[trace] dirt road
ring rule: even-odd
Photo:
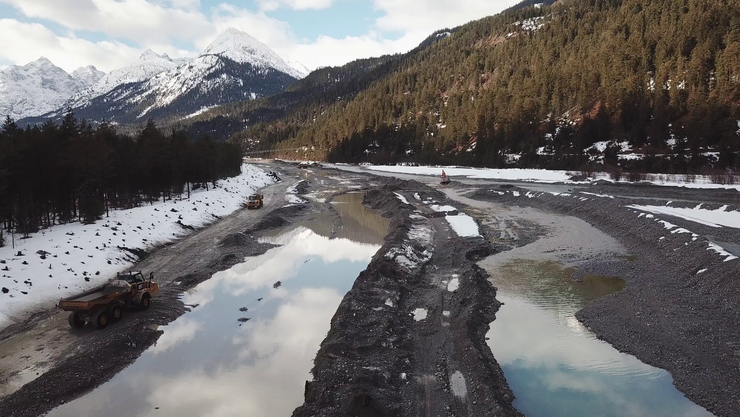
[[[162,334],[156,328],[172,321],[188,309],[177,299],[181,293],[207,279],[214,273],[241,261],[244,257],[257,255],[269,249],[269,245],[257,243],[250,235],[261,222],[268,218],[275,219],[279,214],[293,215],[300,209],[284,210],[286,189],[300,180],[286,175],[285,180],[260,190],[264,195],[265,206],[258,210],[241,210],[168,246],[157,248],[135,267],[145,272],[153,271],[161,289],[161,293],[147,312],[126,311],[124,319],[103,331],[98,331],[88,326],[81,329],[70,329],[66,322],[67,313],[54,310],[40,314],[29,322],[3,331],[0,349],[0,415],[8,417],[39,415],[103,383],[134,360]]]

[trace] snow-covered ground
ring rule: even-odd
[[[693,208],[685,208],[666,206],[653,206],[633,205],[627,206],[638,210],[655,214],[664,214],[682,218],[693,222],[698,223],[712,227],[725,227],[740,228],[740,212],[736,211],[726,211],[727,205],[714,210],[702,209],[701,204]]]
[[[111,211],[110,216],[89,225],[78,223],[54,226],[24,239],[15,238],[15,248],[10,236],[6,235],[6,246],[0,249],[0,330],[17,321],[23,320],[32,312],[52,307],[59,299],[102,284],[114,276],[116,272],[128,269],[137,261],[137,257],[124,248],[146,250],[190,233],[195,228],[203,226],[240,208],[246,197],[257,189],[273,182],[266,172],[252,165],[244,164],[240,176],[218,181],[216,188],[200,189],[192,192],[190,199],[165,201],[126,210]]]
[[[442,167],[420,166],[380,166],[371,165],[364,167],[370,170],[382,172],[421,175],[441,176],[441,171],[444,170],[448,177],[463,177],[473,179],[490,179],[517,180],[552,183],[555,182],[567,182],[571,176],[565,171],[525,169],[483,169],[463,167],[446,166]]]
[[[295,205],[305,204],[307,201],[297,196],[298,192],[297,187],[304,181],[299,181],[287,189],[285,197],[287,204],[286,206]]]
[[[443,169],[448,177],[453,177],[472,179],[485,179],[515,181],[524,181],[542,183],[554,183],[583,184],[599,180],[613,182],[630,183],[626,180],[613,181],[608,173],[592,173],[587,180],[572,180],[573,176],[581,174],[577,171],[550,170],[538,169],[524,169],[514,168],[508,169],[476,168],[452,166],[397,166],[375,165],[365,165],[358,170],[368,170],[382,172],[415,175],[426,175],[440,177]],[[691,188],[711,188],[740,189],[740,184],[719,184],[712,182],[712,177],[705,175],[644,174],[644,182],[664,186],[677,186]],[[338,164],[330,166],[340,169],[357,171],[359,167]]]

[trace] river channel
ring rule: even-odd
[[[295,408],[303,403],[304,383],[309,379],[314,357],[330,326],[330,321],[345,294],[379,248],[387,231],[388,221],[361,205],[362,194],[355,193],[337,197],[333,204],[342,221],[340,226],[332,214],[321,215],[304,223],[290,226],[262,239],[277,246],[260,256],[249,258],[229,269],[218,273],[182,296],[183,301],[192,310],[161,329],[163,333],[159,340],[132,365],[87,395],[53,410],[47,415],[55,417],[88,415],[112,417],[159,416],[289,416]]]

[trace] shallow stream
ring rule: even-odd
[[[193,309],[160,330],[164,332],[160,339],[133,364],[94,391],[49,413],[53,417],[88,415],[112,417],[157,416],[289,416],[295,408],[303,403],[304,383],[309,379],[314,357],[330,326],[331,319],[343,297],[380,247],[389,222],[361,205],[362,194],[349,194],[336,199],[335,206],[343,221],[339,227],[333,215],[323,215],[305,223],[292,226],[264,239],[279,246],[215,275],[183,296],[183,302]],[[365,236],[364,242],[352,240],[350,236]]]

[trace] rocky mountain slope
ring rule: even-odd
[[[74,96],[70,101],[39,117],[21,120],[19,124],[38,123],[48,119],[60,119],[69,105],[78,116],[94,122],[108,121],[118,124],[136,124],[151,119],[171,119],[176,120],[191,117],[212,107],[234,101],[251,100],[280,92],[304,74],[287,63],[268,47],[246,33],[232,28],[226,31],[213,42],[197,57],[190,60],[174,60],[165,55],[159,55],[150,50],[146,51],[136,63],[112,72],[99,80],[96,84]]]
[[[0,71],[0,117],[9,116],[16,119],[43,114],[61,107],[73,95],[95,84],[104,74],[93,66],[89,66],[78,69],[71,74],[56,66],[46,58],[42,57],[24,66],[12,66]]]
[[[108,74],[101,78],[87,89],[75,95],[69,103],[67,104],[74,108],[80,107],[88,104],[93,99],[99,96],[107,93],[121,85],[145,81],[158,74],[175,68],[188,60],[174,61],[165,54],[160,55],[149,49],[142,54],[137,61],[130,65],[112,71]]]

